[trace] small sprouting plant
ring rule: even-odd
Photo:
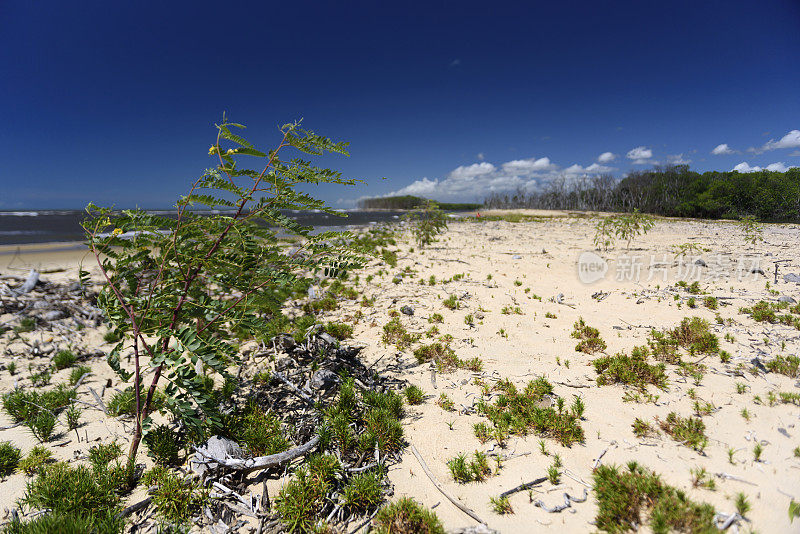
[[[541,454],[546,456],[549,455],[549,454],[545,440],[541,439],[538,441],[539,449]]]
[[[667,417],[665,421],[660,422],[661,429],[669,435],[676,441],[680,442],[684,445],[702,452],[709,441],[705,433],[705,425],[700,418],[684,418],[672,411]]]
[[[630,244],[635,237],[645,234],[654,227],[655,223],[652,217],[643,214],[636,209],[631,213],[623,214],[602,218],[595,226],[596,233],[594,239],[594,243],[596,247],[605,250],[612,248],[617,238],[626,242],[626,250],[630,250]]]
[[[433,313],[428,319],[429,324],[430,323],[442,323],[445,321],[444,320],[443,316],[439,313]]]
[[[740,414],[745,420],[749,422],[751,418],[751,415],[747,408],[743,408],[740,412]]]
[[[475,451],[471,457],[462,453],[447,462],[453,480],[462,484],[472,482],[480,482],[486,479],[492,472],[489,466],[487,457],[484,452]]]
[[[490,497],[490,502],[492,509],[495,513],[500,515],[513,514],[514,510],[509,501],[508,496],[501,496],[497,497]]]
[[[742,517],[746,517],[747,513],[751,510],[751,505],[747,497],[743,492],[738,492],[735,498],[735,506],[736,510]]]
[[[763,226],[755,216],[750,215],[740,218],[739,225],[743,235],[745,243],[747,243],[755,247],[759,242],[763,241]]]
[[[653,436],[658,434],[658,431],[654,429],[651,424],[637,417],[632,425],[634,435],[640,438],[649,437]]]
[[[52,438],[56,424],[56,418],[53,412],[46,410],[41,410],[33,416],[25,421],[25,423],[33,435],[42,443],[48,441]]]
[[[757,442],[754,447],[753,450],[754,461],[759,462],[761,461],[761,457],[763,452],[763,447],[760,442]]]
[[[73,386],[77,384],[77,383],[83,376],[87,374],[91,374],[91,368],[88,366],[79,366],[75,367],[70,371],[69,384]]]
[[[442,392],[436,402],[439,407],[446,411],[455,411],[455,405],[448,395]]]
[[[73,404],[68,407],[65,411],[65,415],[67,426],[69,430],[74,430],[80,426],[80,419],[83,412]]]
[[[728,448],[727,451],[728,460],[730,464],[735,465],[735,460],[734,458],[736,451],[734,448]]]
[[[690,469],[692,486],[696,488],[700,487],[708,489],[712,491],[716,490],[716,485],[714,481],[710,476],[706,469],[701,467]]]
[[[560,480],[560,473],[559,468],[554,465],[548,466],[547,475],[548,479],[553,485],[557,485]]]

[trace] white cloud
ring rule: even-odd
[[[728,144],[724,143],[720,144],[711,151],[711,154],[716,155],[722,155],[733,154],[734,152],[729,146]]]
[[[792,130],[777,141],[771,140],[759,148],[752,148],[748,150],[757,153],[763,153],[763,152],[777,149],[792,148],[800,148],[800,130]]]
[[[759,172],[763,169],[758,166],[751,166],[746,162],[741,162],[734,167],[731,171],[737,171],[741,173]]]
[[[643,164],[652,163],[648,160],[653,156],[652,150],[643,146],[639,146],[630,150],[626,156],[628,159],[632,160],[634,164]]]
[[[615,153],[609,152],[603,152],[596,160],[600,163],[607,163],[611,162],[617,157]]]
[[[544,157],[538,159],[534,158],[519,160],[515,160],[507,162],[502,165],[503,171],[510,174],[514,174],[528,176],[534,173],[555,170],[557,167],[551,163],[549,158]]]
[[[792,168],[797,168],[797,166],[790,165],[788,166],[781,162],[776,162],[768,165],[764,168],[756,165],[751,166],[746,162],[741,162],[731,170],[743,173],[758,172],[764,170],[776,172],[785,172]]]
[[[668,164],[675,165],[685,165],[691,163],[691,159],[684,157],[684,154],[680,153],[682,154],[670,155],[666,156],[666,160]]]
[[[780,172],[785,172],[792,168],[797,168],[797,166],[791,165],[787,166],[782,162],[778,162],[770,164],[765,169],[769,171]]]
[[[476,156],[479,161],[483,161],[485,158],[485,157],[484,153],[480,152],[482,153],[478,153],[477,156]]]

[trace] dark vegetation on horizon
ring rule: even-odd
[[[358,200],[358,207],[361,209],[389,209],[393,210],[402,209],[414,209],[421,208],[427,203],[428,199],[409,195],[403,196],[370,198]],[[440,209],[447,211],[468,211],[480,208],[482,205],[478,203],[447,203],[435,202]]]
[[[800,169],[795,168],[782,173],[767,171],[748,173],[711,171],[702,173],[691,171],[687,165],[659,166],[647,171],[635,171],[620,181],[609,175],[586,177],[573,181],[562,177],[552,181],[541,191],[529,192],[520,190],[511,194],[493,194],[485,199],[484,208],[506,208],[555,209],[626,212],[637,209],[641,212],[667,216],[702,218],[724,218],[737,219],[750,215],[765,221],[778,222],[800,222]]]

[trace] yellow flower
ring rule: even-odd
[[[212,145],[214,146],[211,146],[208,153],[209,155],[213,155],[217,153],[218,152],[218,148],[216,145]]]
[[[115,228],[112,233],[113,236],[117,236],[123,233],[123,231],[119,228]]]
[[[235,153],[237,151],[233,149],[228,149],[226,153],[226,155],[231,155]]]

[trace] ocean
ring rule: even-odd
[[[0,245],[5,245],[84,241],[84,234],[80,224],[87,214],[82,210],[41,210],[39,211],[0,211]],[[346,218],[315,211],[299,211],[285,210],[284,214],[304,225],[313,226],[316,232],[335,230],[343,230],[350,227],[397,221],[403,212],[399,211],[366,211],[358,210],[342,212],[348,216]],[[176,216],[176,210],[152,210],[151,213],[167,216]]]

